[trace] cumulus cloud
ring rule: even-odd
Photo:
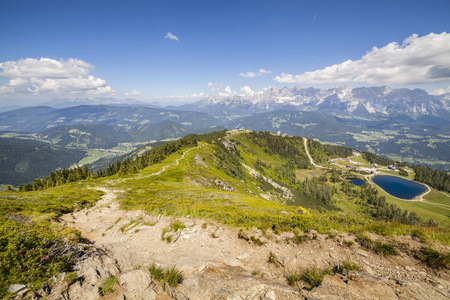
[[[237,75],[243,77],[248,77],[250,78],[260,76],[260,74],[254,72],[250,72],[242,73],[242,72]]]
[[[168,32],[164,38],[172,40],[179,41],[179,38],[170,32]]]
[[[230,86],[226,86],[223,91],[224,92],[219,92],[219,96],[226,97],[233,96],[237,94],[237,92],[232,90]]]
[[[111,87],[106,85],[106,81],[95,77],[89,74],[93,68],[92,64],[76,59],[56,60],[48,58],[43,58],[37,59],[31,58],[27,58],[16,61],[9,61],[0,63],[0,67],[3,71],[0,75],[10,78],[9,82],[0,87],[0,93],[17,94],[24,94],[43,95],[47,94],[60,95],[80,94],[97,95],[113,95],[114,91]]]
[[[216,92],[220,90],[222,88],[223,84],[224,83],[213,82],[215,83],[211,82],[208,82],[207,86],[212,92]]]
[[[450,93],[450,86],[449,86],[445,89],[438,89],[430,93],[431,95],[435,95],[438,96],[446,93]]]
[[[238,76],[251,78],[261,76],[265,74],[269,74],[273,72],[272,71],[266,70],[262,68],[260,68],[258,72],[250,72],[242,73],[242,72],[238,74]]]
[[[128,93],[124,93],[125,96],[137,96],[142,94],[142,92],[140,91],[138,91],[134,89],[133,91],[132,89],[132,91]]]
[[[273,71],[262,69],[264,68],[260,68],[259,73],[262,74],[271,74],[272,72]]]
[[[253,97],[255,95],[255,91],[253,91],[249,86],[245,86],[240,88],[241,94],[241,96],[246,97]]]
[[[308,83],[312,84],[354,82],[362,82],[376,84],[419,84],[439,82],[450,80],[450,34],[444,32],[440,34],[431,33],[425,36],[419,37],[416,33],[405,39],[401,45],[396,42],[392,42],[381,48],[374,47],[359,60],[355,61],[350,60],[318,70],[297,75],[283,73],[273,79],[276,81],[286,83]]]
[[[190,99],[201,98],[205,96],[204,92],[200,92],[200,93],[189,94],[185,95],[172,95],[165,98],[176,99]]]

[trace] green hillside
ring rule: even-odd
[[[243,229],[256,227],[264,232],[270,231],[276,234],[286,231],[292,232],[301,239],[302,233],[312,230],[332,236],[339,232],[354,233],[361,245],[367,245],[366,233],[374,233],[387,236],[414,235],[431,246],[450,245],[448,194],[432,189],[422,202],[401,201],[385,195],[383,191],[369,184],[364,188],[351,185],[345,178],[354,177],[366,178],[371,175],[363,171],[351,171],[330,160],[345,157],[365,165],[370,163],[361,155],[352,156],[352,150],[341,146],[324,145],[310,141],[305,144],[303,138],[276,135],[266,132],[237,131],[228,133],[223,131],[200,135],[192,135],[154,148],[133,158],[128,158],[108,166],[105,170],[91,173],[85,168],[57,172],[22,188],[22,192],[11,191],[0,193],[0,231],[6,232],[15,226],[21,228],[26,224],[40,228],[48,220],[92,204],[102,195],[97,189],[109,189],[121,192],[118,201],[122,210],[142,210],[150,214],[177,216],[216,221],[226,225]],[[34,280],[37,285],[45,278],[70,267],[70,261],[65,251],[62,255],[64,263],[54,267],[42,269],[42,277],[27,272],[21,280]],[[0,270],[5,282],[14,283],[18,279],[0,262]],[[58,232],[66,232],[64,227],[56,224],[52,232],[47,231],[48,237],[57,243]],[[393,242],[386,244],[376,244],[375,251],[382,249],[394,249],[402,246]],[[3,238],[6,245],[17,238],[13,231]],[[35,239],[34,246],[42,247],[40,256],[46,257],[46,247]],[[60,244],[68,249],[78,240],[74,235],[69,242]],[[14,258],[14,268],[20,268],[21,262]],[[29,231],[30,236],[39,235],[39,231]],[[308,156],[310,151],[314,160],[315,167]],[[31,264],[34,258],[27,258],[26,263]]]
[[[9,184],[16,185],[32,181],[37,178],[43,177],[52,171],[59,168],[67,168],[85,156],[85,152],[80,150],[68,149],[63,148],[36,141],[7,138],[0,138],[0,184]]]

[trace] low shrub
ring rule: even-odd
[[[25,284],[33,289],[38,289],[50,277],[64,271],[69,271],[72,263],[71,252],[72,246],[80,240],[79,232],[70,228],[66,228],[56,225],[52,225],[48,222],[35,223],[31,222],[23,223],[11,220],[5,220],[0,218],[0,298],[2,298],[6,292],[8,286],[12,284]]]
[[[393,245],[371,240],[368,236],[362,233],[358,233],[357,236],[357,242],[359,242],[362,247],[368,250],[370,250],[378,254],[385,256],[398,255],[397,251]]]
[[[423,247],[416,256],[418,259],[425,263],[430,267],[436,269],[449,269],[450,267],[450,253],[442,253],[430,247]]]

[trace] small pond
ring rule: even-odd
[[[410,200],[419,195],[425,192],[427,189],[424,185],[408,180],[398,177],[386,175],[380,175],[372,178],[372,181],[379,186],[385,191],[389,194],[398,198]]]
[[[362,187],[363,186],[365,186],[365,181],[361,179],[357,178],[347,178],[348,181],[354,185]]]

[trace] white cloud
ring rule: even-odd
[[[242,73],[242,72],[238,74],[238,76],[251,78],[261,76],[265,74],[269,74],[273,72],[272,71],[266,70],[262,68],[260,68],[258,72],[250,72]]]
[[[224,92],[219,92],[219,96],[226,97],[233,96],[237,94],[237,92],[233,91],[232,90],[230,86],[226,86],[224,89]]]
[[[374,47],[359,60],[355,61],[350,60],[318,70],[311,72],[306,72],[300,75],[295,75],[283,73],[279,76],[275,77],[274,80],[280,82],[292,83],[294,82],[316,84],[327,83],[358,82],[362,82],[374,84],[419,84],[439,82],[450,80],[450,34],[444,32],[440,34],[431,33],[425,36],[420,37],[416,34],[414,34],[403,41],[400,46],[397,42],[393,42],[381,48]]]
[[[86,62],[76,59],[56,60],[48,58],[35,59],[33,58],[27,58],[16,61],[9,61],[0,63],[0,67],[3,71],[0,75],[10,78],[9,82],[0,87],[0,93],[44,95],[46,94],[61,95],[79,94],[100,95],[113,95],[114,91],[111,87],[106,85],[106,81],[102,79],[90,75],[93,66]]]
[[[435,96],[441,95],[446,93],[450,93],[450,86],[448,86],[445,90],[441,88],[442,89],[438,89],[430,93],[432,95],[437,95]]]
[[[164,38],[172,40],[179,41],[179,38],[170,32],[168,32]]]
[[[128,93],[124,93],[125,96],[137,96],[142,94],[142,92],[140,91],[138,91],[134,89],[133,91],[132,89],[132,91]]]
[[[262,75],[254,72],[250,72],[242,73],[242,72],[237,75],[243,77],[248,77],[250,78],[259,76]]]
[[[200,92],[200,93],[189,94],[185,95],[172,95],[165,98],[176,99],[190,99],[201,98],[205,96],[204,92]]]
[[[241,94],[241,96],[245,97],[246,96],[251,97],[255,95],[255,93],[249,86],[245,86],[240,88]]]
[[[262,74],[269,74],[273,73],[273,71],[262,69],[264,68],[260,68],[259,73]]]
[[[215,83],[211,82],[208,82],[207,87],[209,87],[212,92],[214,92],[218,91],[222,88],[223,84],[224,83],[213,82]]]

